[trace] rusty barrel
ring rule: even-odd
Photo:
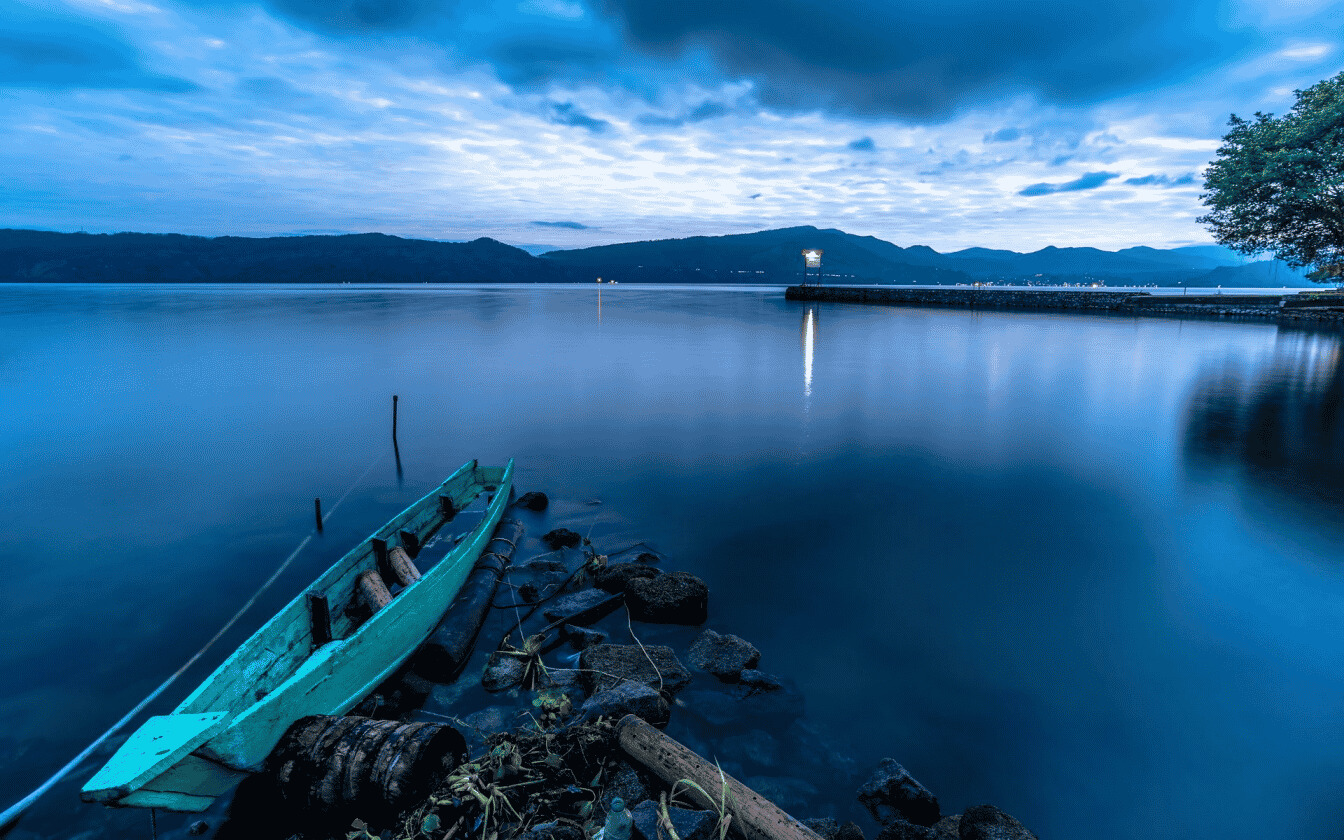
[[[270,755],[267,765],[284,800],[321,813],[354,809],[397,810],[427,795],[466,756],[464,737],[450,726],[431,723],[406,723],[351,716],[316,716],[301,718],[290,727]]]

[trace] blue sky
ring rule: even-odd
[[[1094,5],[1073,0],[887,0],[482,0],[50,0],[41,3],[0,0],[0,227],[250,235],[373,231],[440,239],[494,238],[564,247],[811,224],[946,250],[975,246],[1030,250],[1048,245],[1171,246],[1211,241],[1198,222],[1203,167],[1211,160],[1230,113],[1284,112],[1301,89],[1344,68],[1344,4],[1337,2],[1129,0]]]

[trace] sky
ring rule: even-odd
[[[1299,90],[1344,70],[1344,0],[1113,0],[1104,4],[1067,0],[436,0],[0,0],[0,227],[253,236],[372,231],[453,241],[488,236],[513,244],[566,247],[814,224],[945,251],[977,246],[1029,251],[1045,246],[1168,247],[1212,242],[1199,217],[1203,169],[1214,156],[1230,114],[1284,113]]]

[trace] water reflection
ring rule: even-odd
[[[1251,367],[1227,362],[1205,376],[1192,394],[1185,427],[1185,455],[1187,466],[1197,471],[1229,469],[1247,478],[1246,484],[1274,492],[1273,496],[1333,511],[1344,509],[1344,368],[1341,364],[1341,339],[1335,335],[1280,331],[1269,360]]]
[[[800,341],[803,353],[804,369],[804,397],[810,397],[813,374],[813,365],[818,323],[817,308],[813,306],[807,306],[804,311],[800,328]]]

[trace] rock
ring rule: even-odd
[[[657,555],[649,552],[642,552],[636,558],[636,562],[643,564],[652,564],[660,562],[661,558]]]
[[[740,671],[739,680],[740,686],[739,690],[743,697],[782,690],[783,685],[780,679],[764,672],[752,669]]]
[[[531,491],[524,494],[515,501],[513,505],[537,512],[543,511],[548,507],[549,499],[545,493],[537,491]]]
[[[597,571],[593,577],[594,585],[603,590],[610,593],[621,593],[625,592],[630,582],[635,579],[644,579],[656,577],[662,574],[661,570],[649,566],[636,563],[615,563],[607,566]]]
[[[747,762],[751,762],[769,769],[778,763],[780,751],[779,742],[767,732],[759,729],[754,729],[745,733],[726,737],[720,740],[720,755],[729,760]]]
[[[709,840],[714,836],[718,821],[718,815],[710,811],[692,810],[670,805],[668,812],[673,828],[680,840]],[[644,800],[631,811],[635,831],[645,840],[670,840],[665,832],[660,832],[658,828],[658,804],[650,800]]]
[[[932,840],[934,835],[931,828],[913,824],[904,820],[897,819],[886,824],[877,836],[877,840]]]
[[[708,588],[699,578],[684,572],[673,572],[647,579],[632,579],[626,587],[626,601],[633,619],[653,623],[695,625],[703,623],[707,618]]]
[[[981,805],[968,808],[961,816],[959,827],[959,840],[1037,840],[1037,836],[1016,819],[992,805]]]
[[[505,731],[510,728],[509,720],[517,711],[501,706],[491,706],[468,715],[461,720],[468,727],[484,735],[496,734]]]
[[[959,829],[961,815],[951,815],[943,818],[932,827],[932,840],[959,840],[960,836]]]
[[[617,720],[627,714],[633,714],[658,727],[665,726],[670,718],[670,709],[666,700],[658,690],[642,683],[625,681],[613,687],[598,691],[585,701],[580,709],[582,720],[591,721],[600,717]]]
[[[580,655],[580,667],[585,686],[591,693],[613,686],[624,680],[642,683],[672,696],[691,682],[690,674],[676,657],[670,647],[658,645],[647,646],[600,644],[585,649]]]
[[[536,603],[540,598],[540,590],[536,583],[531,582],[527,582],[518,587],[517,592],[521,603],[530,604]]]
[[[603,793],[600,803],[604,811],[609,811],[611,800],[619,797],[625,802],[638,802],[648,799],[654,795],[655,785],[651,777],[627,761],[622,760],[606,775],[603,787]]]
[[[188,834],[192,836],[199,836],[207,832],[211,826],[205,821],[203,820],[199,820],[192,823],[188,829]]]
[[[553,600],[542,612],[547,620],[553,622],[565,619],[568,624],[584,626],[594,623],[617,609],[621,603],[621,599],[600,590],[587,589],[562,596]]]
[[[811,799],[820,793],[813,784],[804,780],[790,777],[770,776],[751,776],[742,781],[746,786],[787,812],[806,809]]]
[[[560,527],[544,534],[541,539],[553,551],[562,548],[570,548],[577,547],[582,540],[582,536],[571,530]]]
[[[877,769],[858,790],[858,800],[880,824],[885,826],[902,819],[919,826],[931,826],[938,822],[941,816],[936,797],[920,783],[902,766],[892,758],[884,758]]]
[[[692,666],[709,672],[723,681],[738,682],[744,670],[754,668],[761,658],[760,651],[744,639],[732,634],[722,634],[707,628],[691,645],[687,654],[688,660]]]
[[[586,840],[583,833],[578,827],[567,822],[556,822],[540,823],[521,836],[520,840]]]
[[[560,629],[561,634],[573,649],[580,650],[605,642],[607,634],[601,631],[585,627],[579,627],[569,624],[563,624]]]
[[[841,826],[836,836],[835,840],[865,840],[864,834],[861,828],[855,823],[851,821]]]
[[[524,663],[517,657],[504,655],[497,651],[491,653],[482,677],[482,685],[486,691],[495,692],[502,691],[518,685],[523,678],[525,671]]]
[[[829,818],[813,818],[802,820],[803,825],[812,831],[824,840],[836,840],[836,836],[839,831],[839,825],[835,819]]]
[[[529,572],[539,572],[543,573],[568,572],[568,566],[562,560],[542,556],[531,560],[515,568]]]

